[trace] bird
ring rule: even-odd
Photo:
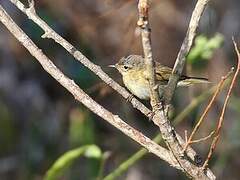
[[[109,67],[111,67],[115,68],[119,71],[122,76],[123,82],[127,89],[134,95],[140,99],[145,100],[149,100],[150,98],[150,89],[148,80],[147,80],[145,75],[146,70],[146,66],[144,60],[144,58],[140,55],[127,55],[129,56],[122,57],[117,63],[113,65],[109,65]],[[158,62],[155,62],[156,83],[158,87],[162,86],[160,87],[166,86],[172,72],[172,68],[163,65]],[[179,80],[177,86],[189,86],[194,84],[203,83],[209,83],[208,79],[199,77],[194,77],[183,75],[181,75]]]

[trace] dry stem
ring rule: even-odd
[[[155,73],[154,69],[155,65],[153,60],[152,53],[151,44],[150,27],[148,19],[149,4],[149,0],[139,0],[138,8],[139,12],[139,19],[137,24],[141,28],[142,42],[144,54],[145,63],[146,67],[145,75],[149,82],[150,93],[151,101],[152,108],[154,113],[153,117],[153,121],[160,129],[160,131],[165,142],[182,169],[187,175],[193,178],[203,178],[200,174],[196,173],[197,171],[203,175],[205,173],[198,171],[199,168],[189,161],[187,156],[183,153],[181,144],[178,139],[176,134],[177,134],[170,122],[164,110],[160,105],[159,101],[158,88],[156,88],[155,77]],[[193,15],[200,15],[196,17],[198,18],[197,20],[195,16],[192,18],[197,27],[202,11],[201,13],[201,9],[203,12],[205,3],[201,4],[202,0],[199,0],[196,6],[195,12],[199,10],[200,7],[200,14],[196,13]],[[195,31],[192,31],[192,29],[190,26],[189,36],[193,38],[195,35]],[[180,67],[174,67],[178,71]],[[170,90],[174,91],[175,88]],[[190,51],[190,45],[188,49]],[[185,47],[186,43],[184,46]]]
[[[204,163],[202,168],[205,169],[207,166],[209,161],[212,156],[213,152],[215,149],[220,136],[220,132],[222,128],[224,117],[226,109],[230,96],[232,92],[232,90],[237,80],[237,77],[239,73],[240,69],[240,53],[237,46],[237,45],[233,38],[233,42],[235,50],[235,51],[237,54],[237,58],[238,62],[236,71],[231,82],[226,98],[224,102],[224,103],[220,117],[218,121],[218,123],[215,131],[213,140],[211,144],[209,152],[207,158]]]
[[[169,104],[170,103],[176,88],[177,84],[178,81],[182,73],[184,67],[187,54],[188,54],[193,43],[193,40],[196,34],[197,29],[199,24],[200,19],[206,6],[209,1],[210,0],[198,0],[198,1],[192,14],[190,22],[188,28],[187,33],[184,40],[179,52],[173,69],[172,74],[170,77],[166,91],[164,91],[164,99],[166,104]]]
[[[192,140],[197,131],[201,125],[203,123],[206,116],[213,104],[216,98],[222,89],[223,85],[225,81],[229,76],[232,72],[231,70],[229,73],[228,71],[228,74],[222,77],[220,82],[218,84],[217,88],[212,97],[210,101],[204,111],[199,120],[195,126],[190,136],[186,142],[185,146],[184,146],[183,150],[184,152],[191,143],[192,145],[193,140]]]

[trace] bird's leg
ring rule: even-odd
[[[171,107],[171,105],[170,104],[166,104],[165,101],[164,97],[164,93],[166,89],[167,85],[160,85],[158,86],[159,98],[160,102],[159,107],[163,109],[162,110],[165,112],[165,116],[169,117],[169,110]]]
[[[147,116],[149,119],[149,121],[152,121],[155,114],[155,113],[156,112],[152,111],[148,113]]]
[[[166,87],[166,85],[158,85],[158,89],[159,97],[160,102],[164,105],[164,91]]]
[[[169,112],[170,114],[171,105],[169,103],[168,105],[164,105],[163,108],[165,109],[163,109],[166,117],[170,117]]]
[[[127,97],[126,101],[129,102],[131,102],[134,97],[134,96],[135,95],[131,94]]]
[[[164,109],[165,107],[161,101],[159,102],[153,107],[153,111],[149,112],[147,116],[148,116],[150,121],[152,120],[156,112],[154,111],[163,110],[166,114],[167,111]]]
[[[161,106],[158,104],[156,104],[152,111],[147,114],[147,115],[149,119],[149,121],[152,121],[155,114],[155,109],[154,111],[155,108],[159,108]],[[159,88],[159,84],[157,84],[154,86],[154,90],[158,89]]]

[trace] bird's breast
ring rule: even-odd
[[[144,78],[140,76],[134,74],[130,74],[128,75],[124,75],[123,78],[124,85],[128,88],[130,92],[136,96],[141,99],[148,100],[150,98],[150,94],[147,80]]]

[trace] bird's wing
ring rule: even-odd
[[[160,63],[156,62],[156,80],[162,83],[167,83],[171,74],[172,70],[172,69],[166,66],[161,65]]]
[[[163,81],[168,81],[170,76],[172,72],[172,68],[171,68],[167,66],[161,65],[160,63],[156,62],[156,78],[158,81],[165,80]],[[178,80],[183,80],[191,78],[192,77],[185,76],[187,75],[181,75],[180,79]]]

